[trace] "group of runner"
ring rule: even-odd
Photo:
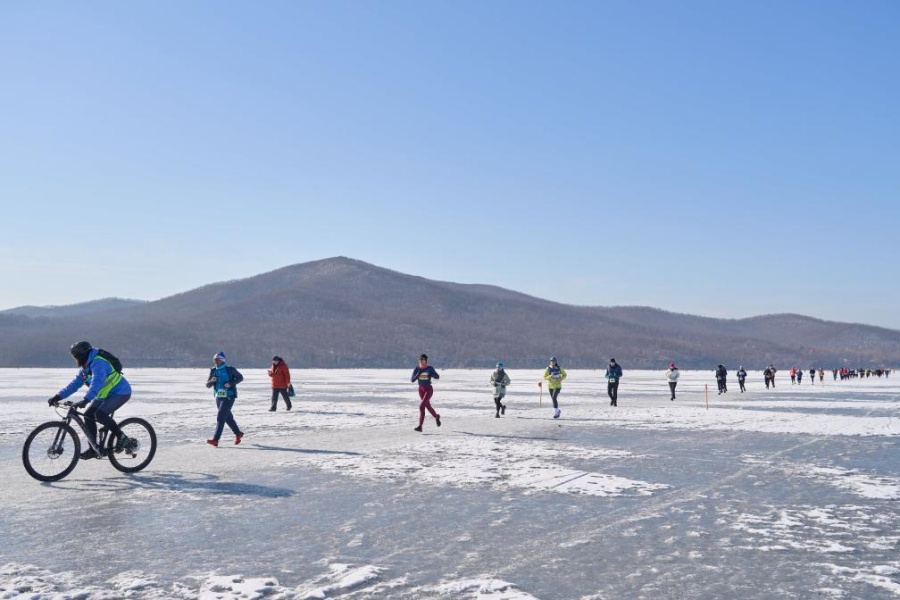
[[[121,371],[121,364],[115,356],[103,350],[93,348],[89,342],[83,341],[72,345],[70,352],[79,368],[75,378],[47,402],[54,406],[86,384],[89,388],[79,406],[88,407],[84,414],[88,433],[96,439],[97,421],[109,428],[117,441],[117,449],[129,443],[110,415],[130,399],[131,388]],[[224,352],[218,352],[213,357],[214,365],[207,376],[206,387],[212,390],[217,406],[216,426],[212,437],[206,440],[209,445],[217,447],[226,425],[232,430],[235,445],[240,444],[244,434],[234,419],[232,409],[238,394],[237,387],[243,380],[242,374],[234,367],[227,365]],[[433,417],[437,426],[441,427],[441,418],[430,402],[434,392],[432,382],[441,378],[434,367],[430,365],[426,354],[421,354],[409,380],[418,384],[419,406],[419,421],[414,430],[422,433],[426,411]],[[271,411],[276,411],[279,397],[283,397],[287,411],[292,409],[291,397],[293,392],[289,367],[282,358],[275,355],[267,372],[272,381]],[[545,381],[551,399],[554,419],[560,418],[559,394],[567,374],[554,355],[544,371],[541,392]],[[498,362],[488,381],[492,387],[496,419],[506,414],[505,394],[511,380],[502,362]],[[611,358],[606,368],[607,394],[613,407],[618,406],[618,388],[623,372],[615,358]],[[840,375],[842,380],[851,376],[890,375],[890,369],[850,370],[846,369],[832,369],[834,380]],[[666,372],[671,402],[676,400],[675,392],[680,373],[673,361]],[[727,369],[720,363],[715,371],[719,395],[727,392]],[[776,367],[769,365],[763,371],[767,389],[775,384]],[[736,371],[741,392],[745,391],[746,372],[742,366]],[[792,367],[790,374],[792,384],[801,383],[803,371]],[[824,369],[809,370],[811,380],[817,373],[821,382],[824,378]],[[82,458],[94,458],[93,449],[84,452]]]
[[[441,426],[440,415],[436,413],[430,401],[433,395],[432,381],[440,378],[437,371],[428,364],[428,355],[421,354],[418,363],[412,373],[411,382],[418,383],[418,391],[420,400],[419,411],[419,424],[413,429],[422,433],[426,410],[434,417],[437,427]],[[561,415],[558,398],[567,375],[555,356],[550,358],[549,363],[543,373],[543,381],[538,383],[542,394],[545,380],[553,408],[553,418],[558,419]],[[490,377],[489,383],[492,387],[496,418],[500,418],[506,411],[506,405],[502,403],[511,380],[502,362],[498,362]],[[610,399],[610,406],[617,406],[619,380],[622,376],[622,368],[617,363],[615,358],[611,358],[606,369],[607,393]]]

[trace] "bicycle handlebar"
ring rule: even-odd
[[[66,400],[62,402],[57,402],[49,406],[53,408],[63,408],[80,415],[84,414],[77,410],[78,406],[77,405],[78,403]]]

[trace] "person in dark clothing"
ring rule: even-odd
[[[226,423],[235,435],[234,444],[239,445],[244,434],[237,425],[232,413],[232,409],[237,397],[237,385],[243,381],[243,376],[236,368],[226,365],[224,352],[218,352],[214,357],[215,366],[211,369],[205,387],[213,389],[217,407],[217,423],[213,437],[206,440],[209,445],[217,447]]]
[[[718,387],[718,394],[727,393],[727,370],[723,364],[719,364],[715,372],[716,379]]]
[[[743,367],[740,366],[737,374],[740,390],[742,393],[746,391],[745,388],[745,382],[747,374]],[[768,388],[768,383],[767,386]]]
[[[809,369],[810,383],[814,385],[815,379],[816,370],[814,368],[810,368],[812,369]]]
[[[288,393],[288,389],[291,384],[290,371],[288,366],[280,356],[274,356],[272,360],[272,365],[267,372],[272,381],[271,382],[272,394],[270,411],[276,412],[279,394],[284,400],[287,412],[292,409],[292,404]]]
[[[769,364],[763,371],[766,389],[769,389],[770,384],[773,389],[775,386],[775,376],[776,370],[773,365]]]
[[[505,395],[507,386],[512,382],[504,369],[504,364],[498,361],[496,370],[491,374],[490,383],[494,390],[494,400],[496,408],[496,413],[495,417],[499,418],[501,414],[505,414],[506,405],[501,402]]]
[[[440,415],[435,411],[430,402],[433,393],[432,380],[436,380],[440,378],[435,369],[428,364],[428,359],[427,355],[423,354],[419,357],[418,365],[414,370],[411,377],[411,382],[418,382],[418,392],[420,399],[419,414],[420,412],[419,425],[413,429],[422,433],[426,409],[435,419],[437,427],[441,426]]]
[[[622,376],[622,369],[620,365],[616,363],[615,359],[611,357],[606,370],[605,377],[607,380],[607,392],[610,399],[610,406],[617,406],[617,398],[619,382]]]

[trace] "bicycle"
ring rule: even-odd
[[[95,444],[85,432],[84,413],[78,411],[72,402],[52,405],[62,420],[43,423],[34,429],[27,438],[23,447],[22,457],[25,470],[35,479],[45,482],[58,481],[70,474],[77,464],[80,458],[82,444],[73,424],[84,433],[88,443],[101,458],[107,458],[114,468],[125,473],[136,473],[149,465],[155,455],[157,444],[156,434],[151,425],[143,419],[135,417],[127,418],[117,424],[129,440],[125,447],[117,452],[115,436],[111,435],[106,427],[101,427],[98,432],[98,440]],[[58,409],[67,406],[67,412],[63,415]]]

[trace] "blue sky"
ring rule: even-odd
[[[556,301],[586,305],[647,305],[684,313],[738,318],[784,311],[900,329],[897,225],[900,214],[900,3],[892,1],[505,1],[29,2],[0,2],[0,196],[4,208],[0,220],[0,307],[65,304],[112,296],[153,300],[217,281],[245,277],[295,263],[342,255],[432,279],[498,285]]]

